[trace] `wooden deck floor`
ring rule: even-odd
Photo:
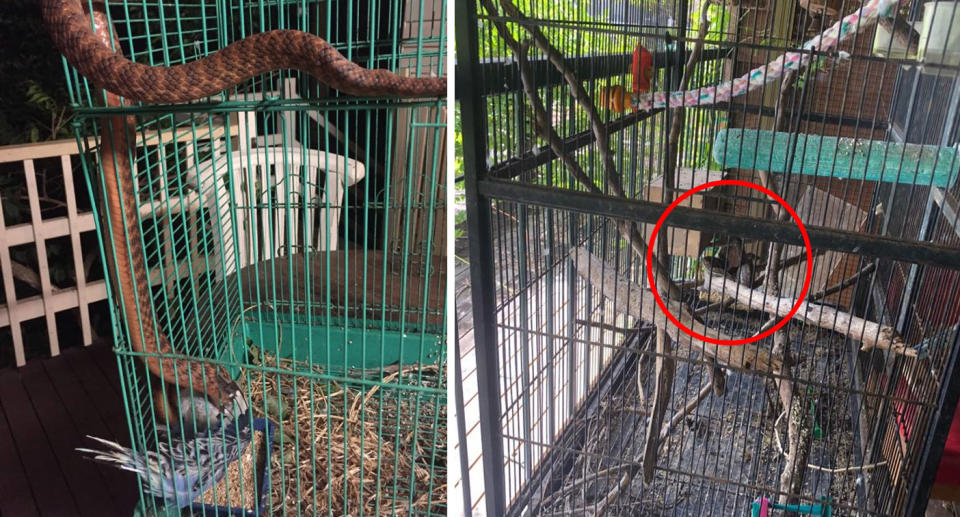
[[[138,498],[136,481],[134,475],[94,463],[81,457],[74,448],[92,445],[84,436],[91,435],[111,439],[125,445],[129,444],[115,359],[107,346],[73,348],[54,358],[33,360],[22,368],[0,370],[0,517],[42,516],[131,516]]]

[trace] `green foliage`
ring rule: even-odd
[[[32,79],[25,79],[22,84],[25,88],[24,93],[27,103],[37,109],[49,112],[54,112],[61,108],[56,100],[48,94],[38,82]]]
[[[454,144],[455,148],[454,161],[454,178],[461,178],[464,174],[464,167],[462,155],[463,153],[463,141],[461,119],[461,112],[459,103],[456,103],[454,107]]]
[[[537,26],[564,56],[629,54],[640,40],[609,25],[609,16],[604,12],[591,16],[586,2],[535,2],[531,0],[516,0],[519,10],[538,22]],[[532,116],[525,96],[511,93],[485,98],[487,118],[487,156],[483,157],[490,163],[499,163],[518,154],[545,145],[534,129]],[[681,148],[681,164],[686,167],[719,168],[712,160],[712,137],[716,127],[725,125],[725,117],[716,111],[690,108],[687,113]],[[568,86],[563,84],[539,90],[558,134],[569,135],[589,128],[586,113],[570,98]],[[619,137],[611,135],[615,154],[640,153],[642,163],[656,163],[665,138],[664,116],[657,116],[646,122],[645,141],[638,145],[618,141]],[[485,12],[480,11],[478,37],[480,59],[515,59]],[[733,17],[729,6],[710,4],[707,8],[706,48],[711,48],[728,39]],[[566,189],[579,187],[563,166],[555,163],[539,168],[533,177],[525,180]],[[689,85],[690,89],[723,81],[724,62],[715,60],[699,62]],[[602,174],[591,174],[599,170],[596,153],[589,147],[573,152],[573,157],[602,189],[604,181]],[[608,77],[584,85],[589,95],[595,95],[601,86],[629,83],[629,62],[625,60],[623,70],[610,69]],[[461,122],[458,113],[455,117],[456,134],[455,147],[456,153],[455,170],[457,175],[463,175]],[[700,29],[701,2],[690,6],[688,36],[696,37]],[[529,39],[529,34],[520,24],[508,22],[507,27],[515,39]],[[642,0],[630,0],[633,5],[649,10],[664,9],[659,3]],[[626,185],[642,180],[628,174],[623,178]],[[656,83],[661,88],[665,83],[664,72],[660,69]],[[541,57],[537,48],[530,46],[531,60]],[[653,166],[637,169],[645,175],[659,167]]]
[[[707,8],[707,18],[708,22],[707,31],[704,37],[705,43],[703,48],[715,48],[716,44],[727,40],[727,29],[730,24],[731,15],[730,8],[722,4],[711,3]],[[689,17],[690,22],[689,29],[689,33],[690,37],[696,37],[699,33],[701,22],[701,18],[700,14],[702,7],[702,3],[700,3],[692,8]],[[688,43],[688,47],[693,45]]]
[[[0,145],[55,139],[69,136],[69,102],[60,55],[47,35],[39,13],[37,0],[7,0],[0,3],[0,46],[4,51],[4,57],[0,62],[0,77],[4,78],[4,86],[0,91]]]
[[[465,202],[465,183],[462,181],[454,181],[454,238],[459,239],[465,236],[464,223],[466,219]],[[454,178],[461,178],[464,176],[463,149],[463,142],[460,109],[459,103],[454,106],[454,117],[455,133],[454,140],[455,147],[454,162]]]
[[[0,208],[3,212],[4,220],[6,225],[11,225],[16,224],[24,220],[28,207],[20,201],[20,190],[19,185],[11,173],[0,173],[0,201],[2,201]]]
[[[538,21],[549,20],[549,23],[537,25],[551,43],[566,57],[576,56],[630,53],[637,43],[637,39],[612,31],[582,29],[586,26],[597,27],[608,22],[606,12],[595,16],[588,12],[589,2],[536,2],[532,0],[518,0],[514,3],[523,14]],[[507,94],[486,98],[488,122],[487,133],[489,154],[486,158],[494,164],[512,156],[520,149],[528,150],[545,145],[534,130],[532,112],[523,95]],[[479,36],[478,40],[480,59],[512,59],[516,58],[504,43],[493,23],[488,20],[486,11],[481,11],[479,19]],[[581,130],[587,127],[587,114],[577,107],[572,121],[565,114],[557,129],[561,134],[569,134],[571,126]],[[566,85],[552,87],[552,92],[540,91],[544,102],[558,103],[561,98],[569,107],[574,101],[563,97],[569,95]],[[516,40],[530,39],[526,29],[517,23],[507,22],[507,28]],[[556,170],[550,184],[557,186],[569,186],[566,170]],[[604,84],[624,83],[630,64],[625,63],[621,74],[611,76]],[[531,45],[529,59],[540,59],[543,54],[535,47]],[[462,162],[455,165],[458,174],[462,174]],[[598,85],[584,85],[589,91],[599,87]],[[577,159],[583,162],[586,158],[578,155]],[[463,145],[459,139],[454,145]],[[459,130],[459,117],[455,122]],[[548,112],[554,107],[547,105]]]
[[[589,2],[539,2],[532,0],[515,0],[514,3],[522,13],[533,19],[542,20],[549,20],[556,23],[538,25],[553,45],[565,56],[591,55],[626,51],[628,44],[626,36],[601,31],[579,30],[564,21],[580,24],[594,24],[603,23],[607,20],[602,16],[595,17],[588,13]],[[479,53],[481,59],[513,57],[508,49],[503,43],[493,24],[487,18],[487,12],[481,10],[479,35]],[[528,32],[518,24],[508,22],[506,26],[516,40],[528,39]],[[531,58],[539,53],[535,48],[531,48]],[[628,46],[632,51],[632,43]]]
[[[827,67],[827,61],[825,57],[820,56],[812,60],[806,69],[802,70],[798,75],[795,83],[797,89],[802,89],[806,87],[806,81],[808,77],[811,79],[815,80],[817,75]]]

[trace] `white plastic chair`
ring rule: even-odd
[[[365,177],[365,167],[363,163],[339,154],[305,148],[296,139],[291,116],[283,117],[280,122],[284,136],[273,134],[259,135],[256,112],[238,112],[233,136],[238,136],[236,150],[228,155],[221,152],[191,168],[192,174],[186,181],[200,193],[203,205],[213,216],[215,252],[210,258],[219,275],[229,273],[256,262],[276,257],[288,250],[295,252],[333,250],[338,249],[338,229],[345,190]],[[283,84],[282,98],[298,99],[295,79],[286,79]],[[231,100],[263,100],[266,96],[262,93],[234,95]],[[231,260],[228,256],[222,246],[235,246],[238,260]],[[307,113],[313,119],[328,124],[319,113]],[[313,208],[320,211],[316,219],[310,212]],[[307,177],[307,185],[301,185],[301,176]],[[248,180],[253,181],[253,192],[248,189]],[[280,145],[286,139],[286,150]],[[285,176],[284,171],[291,171],[291,175]],[[301,212],[306,207],[308,214]]]
[[[199,190],[203,206],[208,209],[214,228],[214,252],[210,259],[218,273],[229,274],[237,269],[291,252],[338,250],[338,228],[346,189],[365,177],[365,166],[360,162],[337,154],[311,150],[271,146],[237,151],[213,157],[194,168],[195,175],[187,181]]]

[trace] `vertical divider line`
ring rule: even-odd
[[[488,172],[485,163],[486,149],[483,101],[475,83],[479,73],[477,2],[465,2],[455,13],[455,34],[459,64],[456,68],[455,79],[461,90],[461,112],[468,234],[469,240],[470,271],[474,312],[478,391],[486,513],[491,516],[504,515],[506,503],[504,460],[500,415],[499,374],[495,304],[494,264],[492,250],[491,211],[491,200],[478,192],[478,185]]]

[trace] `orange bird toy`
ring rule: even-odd
[[[632,75],[632,95],[628,94],[622,86],[616,85],[601,88],[599,95],[599,104],[617,113],[624,113],[629,106],[632,110],[632,97],[650,91],[654,71],[653,66],[653,55],[639,43],[635,48],[633,55],[631,71]]]

